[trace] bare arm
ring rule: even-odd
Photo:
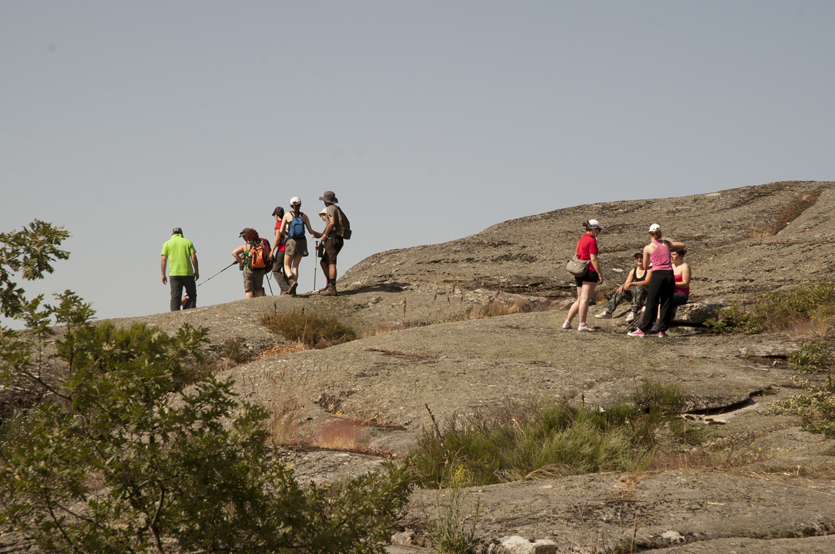
[[[166,270],[167,262],[167,256],[162,254],[161,261],[162,285],[163,284],[167,284]]]
[[[629,286],[642,286],[646,287],[649,283],[651,278],[652,273],[652,269],[650,268],[646,272],[644,280],[640,281],[635,281],[631,282]]]
[[[590,256],[590,263],[598,274],[598,283],[602,283],[603,279],[599,267],[599,263],[597,254],[592,253]]]
[[[198,260],[196,254],[197,253],[195,253],[191,255],[192,265],[193,263],[194,274],[195,280],[199,280],[199,273]]]
[[[305,213],[303,216],[303,221],[309,233],[315,238],[319,238],[323,235],[322,234],[317,232],[312,229],[308,216]]]
[[[678,286],[683,287],[689,287],[691,278],[691,273],[690,269],[689,264],[685,263],[682,266],[682,270],[680,274],[682,278],[681,282],[677,283]]]
[[[331,217],[328,219],[328,223],[325,230],[324,231],[321,236],[324,238],[329,236],[336,226],[335,217]]]
[[[242,255],[245,250],[246,244],[245,244],[236,248],[232,253],[235,260],[239,264],[243,262],[243,259]]]
[[[632,282],[636,273],[636,268],[632,268],[629,272],[625,281],[615,292],[621,292],[627,290]]]

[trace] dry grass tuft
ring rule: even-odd
[[[252,359],[258,360],[290,353],[293,353],[301,351],[310,350],[310,347],[300,341],[287,344],[278,344],[261,352],[255,357]]]
[[[352,420],[334,419],[324,424],[318,431],[313,441],[316,446],[320,448],[338,450],[355,450],[361,446],[367,447],[364,442],[366,432],[364,427]]]

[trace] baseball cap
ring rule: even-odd
[[[651,225],[649,229],[649,232],[653,232],[661,228],[659,224],[655,223]]]
[[[596,219],[592,219],[588,221],[588,224],[589,228],[597,228],[601,230],[605,230],[605,229]]]
[[[292,205],[301,205],[302,202],[301,201],[299,197],[295,196],[291,198],[290,203]]]
[[[277,215],[281,217],[285,212],[284,208],[281,206],[277,206],[274,210],[272,214],[273,215]]]
[[[178,234],[182,235],[183,233],[181,228],[179,227],[174,227],[172,231],[172,235],[174,234]]]

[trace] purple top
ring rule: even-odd
[[[655,251],[650,254],[650,259],[653,271],[666,270],[672,271],[671,257],[669,248],[662,242],[654,240],[651,242],[657,245]]]

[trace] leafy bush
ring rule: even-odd
[[[706,324],[716,333],[739,333],[754,334],[766,331],[777,332],[785,329],[800,321],[810,321],[823,314],[830,314],[835,303],[835,289],[832,284],[826,282],[801,287],[788,291],[776,291],[762,295],[747,311],[742,309],[735,303],[729,308],[721,310],[715,319],[707,320]]]
[[[488,413],[481,412],[465,417],[450,417],[443,432],[438,427],[423,432],[408,462],[425,485],[444,486],[448,467],[461,467],[467,486],[489,484],[522,479],[533,472],[548,467],[550,472],[563,475],[607,471],[632,471],[644,468],[652,460],[658,431],[676,420],[673,416],[682,405],[681,396],[673,387],[663,388],[656,385],[646,385],[636,394],[634,403],[617,405],[603,411],[597,407],[573,406],[566,403],[541,400],[525,404],[509,402],[499,411]],[[678,427],[670,430],[686,438],[685,429]]]
[[[814,386],[807,382],[800,383],[806,390],[805,394],[800,394],[783,401],[776,402],[772,405],[771,413],[794,415],[800,417],[804,429],[810,432],[821,433],[829,437],[835,437],[835,383],[829,375],[825,384]]]
[[[800,346],[799,350],[791,354],[788,358],[789,366],[791,369],[808,372],[830,369],[835,359],[829,352],[827,342],[821,342],[814,344],[804,344]]]
[[[48,272],[56,250],[30,251],[25,243],[18,248],[19,235],[0,235],[4,244],[0,277],[7,293],[0,297],[4,313],[27,320],[29,336],[0,326],[0,374],[4,382],[27,382],[46,391],[46,400],[4,423],[0,446],[0,522],[34,539],[43,550],[98,554],[220,552],[259,553],[381,552],[393,521],[408,497],[410,480],[405,470],[389,464],[384,472],[325,486],[300,487],[289,467],[274,457],[267,443],[267,413],[262,407],[237,402],[230,382],[198,370],[207,330],[184,325],[174,337],[140,324],[121,330],[108,322],[92,326],[93,311],[69,290],[60,296],[57,306],[42,305],[42,296],[30,301],[10,278],[15,267],[35,267],[28,274]],[[64,365],[58,377],[46,375],[38,338],[55,332],[48,325],[52,318],[67,325],[57,345],[56,361]],[[43,239],[34,238],[30,244],[44,244],[49,237],[61,238],[48,224],[32,227]],[[10,254],[21,256],[29,266],[9,265]]]
[[[303,309],[284,312],[278,312],[262,315],[262,325],[292,341],[299,341],[312,348],[320,348],[357,339],[357,333],[350,327],[340,322],[336,318],[329,316],[322,316],[314,312],[306,314]]]

